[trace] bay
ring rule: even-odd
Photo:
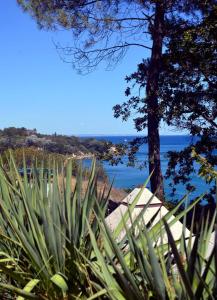
[[[123,159],[124,164],[118,164],[117,166],[113,166],[108,162],[104,161],[103,166],[111,182],[113,179],[114,181],[113,186],[119,188],[132,188],[137,186],[143,184],[149,175],[148,170],[148,166],[141,170],[139,168],[127,166],[127,159],[125,156]],[[161,167],[164,176],[168,165],[167,152],[170,151],[179,151],[183,149],[190,144],[192,140],[192,136],[176,135],[170,136],[160,136],[161,152]],[[196,171],[191,177],[191,183],[196,186],[196,190],[191,195],[191,199],[209,190],[209,186],[200,178]],[[165,190],[166,198],[171,201],[179,199],[186,194],[186,190],[184,186],[180,184],[176,186],[176,191],[175,196],[171,196],[171,189],[168,184],[171,183],[171,179],[169,179],[164,181]],[[127,143],[133,140],[137,136],[90,136],[98,140],[109,141],[113,143]],[[148,149],[147,144],[143,144],[136,155],[138,162],[148,162]],[[197,171],[200,165],[195,165]]]

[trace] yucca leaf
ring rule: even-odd
[[[214,253],[215,249],[214,248],[208,260],[203,273],[202,276],[202,278],[199,283],[197,289],[195,293],[195,299],[201,299],[204,287],[205,287],[204,283],[206,279],[206,277],[209,271],[211,263],[214,257]]]
[[[0,288],[6,291],[6,290],[18,295],[19,295],[25,299],[34,300],[47,300],[48,298],[44,296],[40,295],[41,296],[37,295],[33,294],[34,293],[27,292],[19,288],[17,288],[12,285],[8,284],[0,283]]]
[[[193,203],[186,208],[186,210],[180,212],[179,214],[175,215],[178,210],[183,203],[185,202],[188,195],[187,193],[182,199],[174,208],[165,215],[164,215],[163,219],[167,222],[168,222],[169,227],[170,227],[183,217],[183,216],[187,214],[187,212],[191,210],[204,196],[205,195],[202,195],[196,199]],[[157,237],[157,235],[162,229],[163,223],[164,225],[163,220],[161,220],[155,224],[150,230],[155,237]],[[169,223],[169,221],[172,216],[173,218]]]
[[[111,247],[113,250],[114,254],[117,258],[121,266],[126,277],[129,281],[137,295],[139,298],[140,293],[132,275],[128,267],[124,258],[124,256],[118,246],[115,240],[106,223],[104,219],[101,220],[104,226],[104,237],[105,235],[110,243]]]
[[[63,293],[67,292],[68,288],[68,286],[64,278],[64,277],[59,274],[56,274],[52,276],[50,280],[59,288],[61,289]]]
[[[161,269],[157,258],[153,247],[152,245],[153,241],[151,239],[151,235],[149,234],[148,233],[146,228],[144,226],[144,232],[147,240],[147,244],[149,251],[150,263],[152,267],[153,280],[155,284],[155,288],[157,292],[159,299],[166,299],[165,292],[165,286],[163,278],[162,270]]]
[[[168,238],[168,241],[172,249],[172,254],[173,252],[174,258],[176,263],[181,277],[185,286],[187,292],[191,300],[197,299],[194,296],[189,279],[186,273],[182,264],[182,261],[178,252],[176,245],[169,227],[165,220],[163,219]]]
[[[105,295],[106,293],[107,295],[107,290],[105,289],[101,289],[101,290],[90,297],[89,297],[85,300],[91,300],[98,299],[100,297]]]
[[[104,258],[99,249],[97,245],[97,243],[94,236],[90,226],[88,222],[88,220],[85,221],[87,221],[87,225],[89,230],[90,236],[94,250],[96,256],[101,269],[102,269],[102,275],[107,284],[108,287],[113,291],[112,294],[113,296],[114,294],[115,299],[119,300],[124,299],[118,289],[118,288],[117,284],[109,270],[107,265],[104,260]]]
[[[27,292],[31,292],[34,288],[34,287],[41,281],[37,279],[33,279],[29,281],[23,289],[23,291]],[[24,300],[25,298],[21,296],[19,296],[18,295],[17,300]]]
[[[66,204],[67,220],[69,235],[71,237],[72,232],[72,228],[71,221],[72,223],[72,218],[71,211],[72,213],[71,206],[71,186],[72,168],[72,161],[70,160],[67,165],[66,172],[66,184],[65,195],[66,201],[65,199]]]

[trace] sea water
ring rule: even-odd
[[[127,166],[127,157],[123,157],[123,164],[119,164],[116,166],[112,166],[109,162],[105,161],[103,162],[103,166],[110,180],[110,181],[114,180],[113,186],[119,188],[132,188],[142,184],[145,182],[149,175],[148,170],[148,166],[140,170],[139,168]],[[192,141],[192,137],[190,136],[172,135],[174,136],[161,136],[160,138],[161,150],[160,154],[161,158],[161,166],[163,175],[165,175],[167,168],[168,164],[167,151],[179,151],[183,149],[189,145]],[[192,193],[191,197],[192,199],[196,196],[208,191],[209,187],[204,180],[200,178],[197,173],[192,174],[190,183],[196,187],[196,191]],[[176,188],[175,196],[172,196],[171,192],[172,192],[171,188],[168,183],[171,183],[171,179],[169,179],[164,181],[166,197],[171,200],[179,199],[186,194],[186,188],[181,184],[177,185]],[[109,141],[113,143],[127,143],[133,140],[137,136],[92,136],[98,140],[102,140]],[[137,160],[141,163],[148,162],[148,148],[147,144],[143,144],[140,148],[136,155]],[[195,165],[196,170],[198,170],[200,166],[199,165]]]

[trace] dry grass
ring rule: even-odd
[[[113,187],[111,190],[109,200],[111,200],[118,203],[122,201],[127,195],[127,194],[124,190],[118,189]],[[110,186],[108,182],[104,182],[98,181],[97,184],[98,194],[102,193],[102,192],[105,187],[106,194],[109,192]],[[88,184],[88,180],[83,180],[82,185],[83,191],[84,193],[86,189]],[[71,181],[72,183],[72,189],[74,189],[76,181],[76,179],[74,176]]]
[[[110,190],[109,200],[114,201],[112,202],[120,203],[127,195],[127,193],[123,190],[112,187],[111,192]],[[107,195],[110,189],[110,186],[109,182],[98,181],[97,184],[97,189],[99,194],[101,194],[105,187],[105,194]],[[87,179],[83,179],[82,182],[82,190],[85,195],[86,188],[87,190],[88,181]],[[76,182],[76,177],[72,177],[71,182],[71,186],[72,190],[74,190]],[[60,187],[62,184],[62,176],[59,176],[59,181]]]

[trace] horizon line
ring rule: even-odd
[[[142,136],[140,137],[145,136],[149,136],[146,134],[111,134],[113,133],[107,134],[96,134],[92,133],[94,134],[72,134],[79,137],[93,136],[91,137],[98,136],[103,136],[101,137],[106,136]],[[160,134],[160,136],[192,136],[189,134]]]

